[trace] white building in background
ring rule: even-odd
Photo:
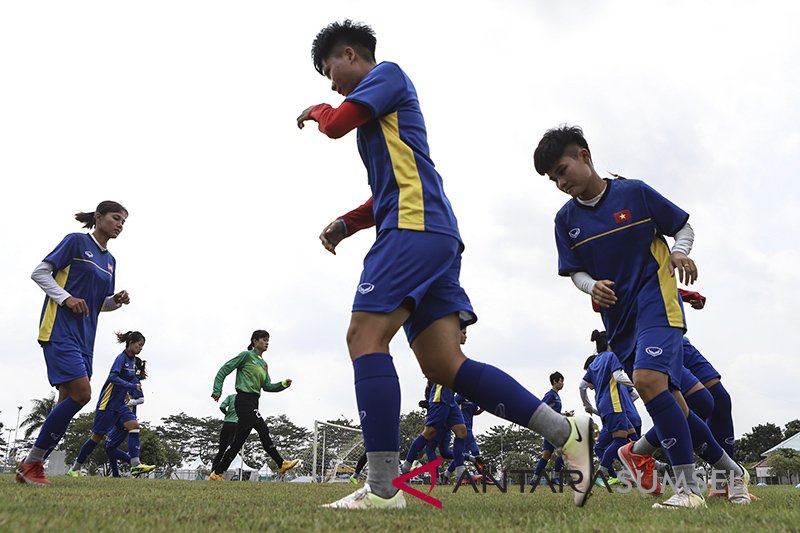
[[[774,476],[767,462],[769,455],[780,449],[786,449],[793,450],[800,454],[800,433],[797,433],[761,454],[761,456],[765,458],[755,465],[757,483],[776,484],[794,484],[793,478],[788,478],[785,476]]]

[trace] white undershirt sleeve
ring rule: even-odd
[[[114,301],[114,297],[113,295],[105,298],[105,299],[101,308],[101,312],[113,311],[120,308],[123,305]]]
[[[570,274],[570,277],[576,287],[583,292],[587,294],[591,295],[596,280],[591,277],[588,273],[583,271],[575,272]]]
[[[633,384],[629,377],[624,370],[620,368],[613,372],[613,376],[617,383],[628,386],[633,386]]]
[[[629,392],[631,399],[631,400],[635,402],[639,397],[638,393],[636,392],[635,388],[631,388]]]
[[[56,302],[60,306],[65,300],[71,296],[64,288],[58,285],[53,277],[54,266],[47,262],[42,262],[33,271],[31,278],[46,294],[50,298]]]
[[[688,256],[693,246],[694,238],[694,230],[688,222],[674,235],[675,241],[672,248],[672,252],[682,252]]]
[[[587,408],[590,409],[597,414],[597,411],[595,410],[588,397],[587,389],[592,385],[584,380],[581,380],[581,383],[579,385],[579,391],[583,405]]]

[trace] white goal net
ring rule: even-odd
[[[315,421],[311,445],[307,447],[301,456],[302,464],[297,468],[296,476],[306,478],[305,481],[318,482],[346,482],[354,472],[359,459],[364,452],[363,438],[360,428],[349,427],[321,421]]]

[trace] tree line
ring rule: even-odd
[[[160,424],[141,422],[140,455],[143,463],[164,466],[168,471],[177,469],[198,459],[207,466],[217,452],[222,419],[217,417],[194,417],[182,412],[161,419]],[[542,450],[542,437],[528,429],[515,425],[495,425],[476,437],[484,459],[496,471],[523,469],[532,470]],[[736,455],[741,462],[750,466],[761,460],[761,453],[800,431],[800,418],[786,423],[784,430],[772,423],[757,425],[736,442]],[[284,415],[264,417],[275,444],[285,457],[308,456],[312,441],[312,431],[296,424]],[[91,433],[95,413],[87,413],[79,416],[73,421],[58,448],[65,452],[67,465],[74,461],[82,445]],[[20,448],[30,447],[32,439],[56,403],[52,393],[49,397],[32,401],[32,409],[19,426],[25,429]],[[425,412],[420,409],[400,415],[401,455],[406,451],[424,426]],[[800,475],[800,454],[782,451],[770,458],[775,475]],[[247,464],[260,467],[269,459],[254,432],[245,443],[241,455]],[[104,467],[107,460],[102,445],[98,447],[84,466],[89,473],[94,474]],[[319,454],[334,455],[342,443],[332,439],[326,442],[326,450],[319,450]],[[359,428],[351,419],[342,417],[325,422],[347,427]],[[125,450],[126,442],[120,448]]]

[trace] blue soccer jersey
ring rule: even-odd
[[[144,397],[144,395],[139,378],[134,375],[132,382],[133,389],[129,390],[129,394],[131,399],[139,399]],[[128,407],[124,404],[124,408],[128,408],[136,416],[137,405],[135,405]],[[140,389],[135,389],[136,385],[140,385]]]
[[[457,392],[454,397],[456,404],[459,405],[464,419],[464,422],[468,430],[472,429],[475,412],[479,409],[478,405],[466,399]]]
[[[106,250],[102,250],[89,234],[74,233],[66,236],[62,241],[43,261],[54,266],[54,276],[56,283],[74,297],[84,299],[89,309],[88,315],[74,313],[67,308],[58,306],[56,302],[46,297],[42,311],[38,339],[41,343],[53,340],[76,345],[84,355],[93,355],[94,344],[98,319],[105,298],[114,294],[115,280],[115,258]]]
[[[368,178],[374,200],[373,208],[377,231],[394,228],[447,234],[460,240],[457,222],[449,201],[444,193],[442,180],[435,168],[430,156],[425,125],[414,86],[398,65],[390,62],[382,62],[373,68],[347,97],[346,101],[356,102],[369,108],[374,118],[358,128],[357,137],[359,152],[368,172]]]
[[[597,280],[607,279],[614,282],[613,289],[618,299],[616,304],[600,310],[610,344],[623,362],[634,353],[638,332],[654,327],[672,327],[685,329],[684,313],[675,278],[671,274],[669,266],[670,250],[663,235],[674,236],[687,222],[689,215],[640,180],[606,180],[607,187],[602,199],[594,206],[586,206],[573,199],[566,203],[558,213],[555,220],[555,235],[559,258],[558,270],[560,275],[567,276],[574,272],[584,271]]]
[[[547,392],[543,397],[541,401],[550,406],[554,410],[559,413],[561,412],[562,408],[562,404],[561,399],[559,395],[556,391],[551,388]]]
[[[428,400],[430,405],[438,403],[452,407],[457,407],[454,391],[439,384],[434,384],[430,391]]]
[[[641,418],[631,396],[631,388],[627,386],[622,386],[620,389],[623,408],[628,419],[634,428],[640,427],[642,424]]]
[[[97,406],[97,411],[117,411],[124,407],[127,393],[132,393],[136,390],[135,361],[135,357],[129,357],[125,351],[124,351],[115,358],[108,377],[101,390]]]
[[[619,385],[613,375],[615,371],[624,368],[614,352],[600,352],[588,368],[583,380],[593,385],[595,390],[595,401],[597,410],[602,417],[615,413],[624,413],[634,407],[628,393],[620,391],[624,386]]]

